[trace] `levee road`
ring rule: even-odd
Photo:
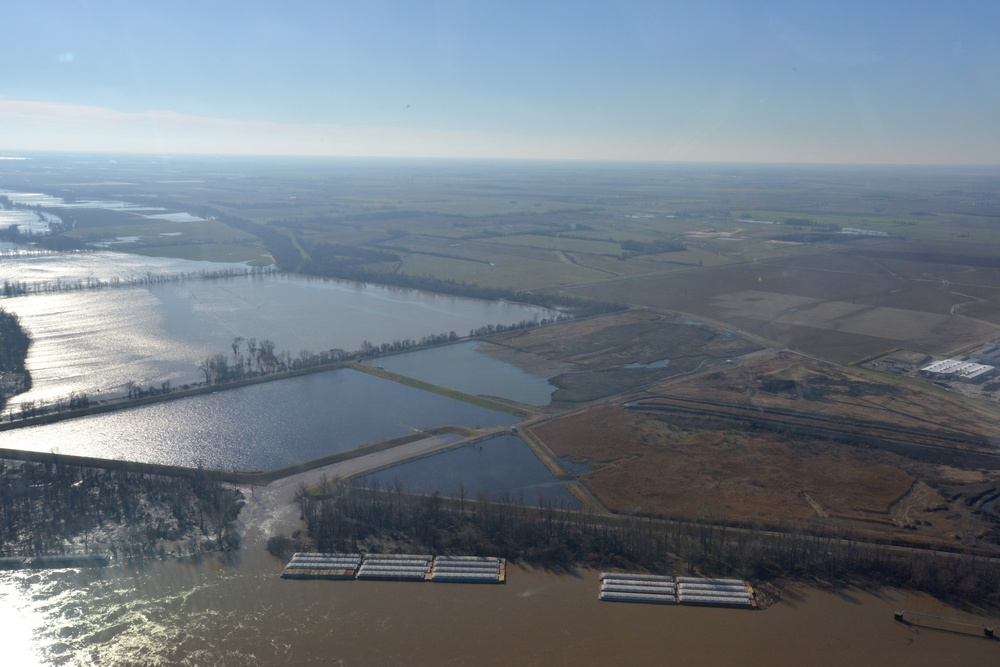
[[[489,438],[507,430],[502,427],[479,431],[459,426],[442,426],[360,446],[356,448],[300,463],[268,471],[240,472],[146,463],[22,450],[0,449],[0,459],[5,459],[93,467],[139,473],[191,477],[208,475],[225,483],[265,485],[282,478],[322,468],[329,477],[347,477],[375,470]]]

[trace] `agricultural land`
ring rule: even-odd
[[[102,243],[145,254],[278,265],[282,270],[485,298],[508,298],[561,308],[599,303],[592,317],[489,337],[483,345],[487,353],[550,377],[557,388],[543,418],[528,429],[529,435],[572,467],[590,494],[606,511],[845,533],[911,544],[993,552],[1000,541],[995,501],[1000,495],[996,404],[961,396],[910,373],[904,376],[870,364],[881,359],[933,360],[966,354],[1000,334],[1000,175],[991,168],[885,168],[535,163],[315,161],[173,158],[140,170],[124,160],[95,169],[61,171],[41,162],[0,168],[0,188],[44,190],[71,200],[122,200],[158,208],[160,215],[75,209],[58,233],[70,243]],[[42,205],[40,215],[61,214]]]

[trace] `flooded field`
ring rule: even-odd
[[[524,442],[515,436],[499,436],[477,444],[465,446],[382,470],[366,477],[384,486],[392,486],[398,481],[407,491],[425,494],[439,493],[446,496],[474,499],[484,493],[494,498],[508,493],[514,500],[521,499],[528,505],[536,505],[541,500],[568,509],[580,509],[580,502],[549,471],[537,458]]]
[[[48,233],[49,227],[49,221],[57,223],[62,221],[56,216],[42,213],[40,214],[33,211],[17,210],[6,210],[0,209],[0,228],[8,228],[12,225],[16,226],[21,233],[38,234]]]
[[[475,395],[491,395],[535,406],[547,406],[556,388],[547,378],[535,375],[483,353],[482,348],[490,344],[472,341],[448,346],[379,358],[372,363],[398,374]]]
[[[507,426],[518,418],[350,370],[341,369],[59,422],[0,432],[0,447],[134,461],[231,470],[266,470],[323,456],[373,442],[440,425]]]
[[[452,332],[462,335],[485,324],[507,324],[549,316],[548,310],[506,302],[453,297],[411,290],[279,274],[207,280],[189,280],[124,288],[36,294],[0,299],[0,307],[17,315],[34,340],[26,363],[34,381],[32,390],[11,400],[13,407],[24,401],[51,402],[79,390],[92,396],[125,394],[125,384],[132,381],[143,387],[169,382],[175,387],[205,380],[197,364],[217,352],[229,355],[235,337],[273,340],[277,352],[286,351],[295,359],[303,349],[315,352],[332,349],[357,350],[367,341],[376,344]],[[224,269],[234,265],[137,257],[109,252],[33,256],[4,263],[4,277],[30,284],[137,278]]]

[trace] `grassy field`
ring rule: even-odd
[[[664,420],[614,407],[603,407],[532,428],[553,452],[592,468],[581,480],[607,508],[615,512],[647,514],[694,519],[719,519],[807,525],[821,517],[806,498],[806,494],[820,504],[828,517],[887,518],[890,506],[907,493],[914,481],[905,471],[879,462],[859,451],[815,444],[771,434],[749,433],[745,430],[682,417]]]
[[[521,236],[512,235],[503,238],[504,244],[534,248],[542,248],[554,250],[584,253],[589,254],[619,256],[623,254],[620,244],[603,241],[596,241],[570,237],[566,237],[531,235]]]
[[[265,266],[274,263],[258,239],[252,235],[214,220],[205,220],[177,222],[115,211],[76,209],[72,215],[84,215],[89,224],[81,224],[66,234],[88,243],[112,243],[116,249],[143,255],[221,262],[249,263],[256,266]],[[103,216],[107,213],[112,214],[108,219]]]
[[[521,259],[511,260],[507,257],[497,255],[492,262],[485,260],[465,260],[415,253],[406,256],[400,268],[402,273],[418,276],[431,275],[440,279],[471,283],[486,287],[511,287],[518,290],[549,289],[571,286],[590,280],[600,280],[606,275],[601,272],[568,263],[555,269],[550,263],[540,260]]]

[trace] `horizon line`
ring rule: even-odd
[[[413,161],[491,162],[518,163],[522,162],[543,163],[664,165],[776,166],[801,167],[1000,167],[1000,162],[828,162],[729,160],[669,160],[630,158],[568,158],[480,156],[434,156],[339,154],[252,153],[117,151],[107,150],[0,149],[0,161],[15,161],[30,160],[37,156],[100,156],[145,157],[162,159],[193,158],[220,159],[224,158],[269,159],[330,160]]]

